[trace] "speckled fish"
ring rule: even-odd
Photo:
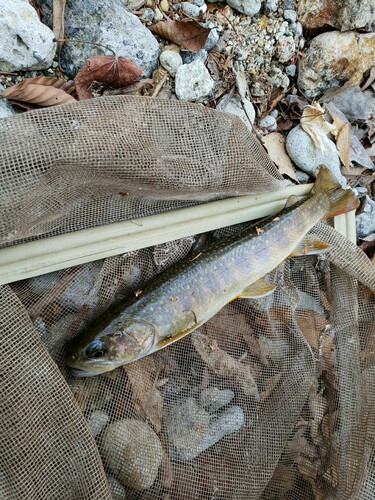
[[[329,245],[305,234],[319,221],[351,210],[358,206],[358,201],[352,189],[342,189],[327,168],[322,166],[308,200],[298,202],[254,227],[249,228],[211,245],[195,256],[179,262],[158,276],[143,288],[142,293],[111,309],[74,340],[69,349],[66,361],[73,370],[73,376],[91,376],[109,371],[159,350],[193,331],[214,316],[221,308],[234,299],[242,297],[251,298],[264,296],[272,292],[275,286],[262,279],[290,255],[319,254],[329,249]]]

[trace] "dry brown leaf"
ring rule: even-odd
[[[326,324],[326,318],[313,310],[307,309],[301,309],[296,311],[295,315],[298,326],[302,332],[306,340],[312,349],[316,351],[319,349],[319,342],[321,334]]]
[[[300,124],[303,129],[310,137],[316,146],[318,148],[322,150],[336,150],[334,143],[326,136],[330,133],[334,133],[335,129],[335,126],[327,122],[324,117],[325,111],[319,104],[314,105],[309,105],[305,107],[300,121]]]
[[[260,399],[258,388],[249,366],[234,358],[218,347],[216,341],[209,338],[209,337],[198,332],[192,333],[192,343],[199,354],[210,370],[214,372],[216,376],[232,378],[237,383],[246,396],[253,396],[258,402]]]
[[[161,426],[163,410],[163,401],[160,391],[156,388],[156,384],[151,378],[155,368],[148,357],[147,360],[143,359],[131,364],[125,365],[123,367],[130,381],[135,409],[139,412],[143,411],[145,415],[151,423],[158,434],[161,430]]]
[[[272,161],[276,164],[278,168],[280,173],[286,175],[294,180],[298,182],[294,168],[292,163],[289,157],[286,152],[285,145],[285,137],[281,134],[277,132],[272,132],[262,138],[264,146],[265,146]]]
[[[260,397],[261,401],[263,401],[270,397],[274,390],[278,384],[282,376],[282,372],[279,372],[274,375],[270,377],[267,378],[264,382],[264,390],[260,392]]]
[[[205,28],[195,21],[179,21],[168,19],[161,21],[150,27],[151,31],[160,36],[180,46],[182,46],[193,52],[197,52],[203,48],[210,32],[210,28]]]
[[[75,91],[74,84],[69,83],[64,80],[54,77],[37,77],[35,78],[30,78],[8,88],[2,92],[1,96],[15,102],[32,104],[45,107],[77,101],[71,94]]]
[[[340,158],[344,166],[348,169],[350,162],[349,156],[350,148],[350,125],[348,121],[345,121],[336,116],[333,115],[333,123],[336,129],[334,133],[336,140],[336,144]]]
[[[123,56],[117,57],[110,55],[104,56],[94,56],[87,59],[82,67],[78,72],[75,78],[76,89],[79,100],[88,99],[93,97],[92,93],[89,89],[90,84],[94,81],[108,84],[115,88],[119,88],[134,83],[139,80],[142,75],[142,69],[136,64]]]

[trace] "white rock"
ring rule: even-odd
[[[187,15],[193,17],[198,17],[200,13],[200,8],[196,5],[193,4],[189,2],[182,2],[181,5],[183,12]]]
[[[277,129],[277,122],[275,117],[271,115],[267,115],[262,119],[258,121],[258,123],[259,127],[273,131]]]
[[[367,194],[366,199],[366,204],[362,213],[356,217],[357,233],[359,238],[364,238],[369,235],[375,233],[375,202]]]
[[[322,150],[317,147],[307,133],[298,125],[289,132],[286,141],[286,149],[290,157],[297,167],[310,174],[311,176],[316,177],[317,171],[320,165],[324,165],[330,169],[342,186],[346,186],[346,178],[341,174],[340,165],[340,161],[338,153],[332,148],[328,150]]]
[[[249,16],[253,16],[259,12],[261,7],[261,0],[227,0],[227,4],[229,5],[237,11]]]
[[[14,115],[15,113],[15,112],[8,103],[6,99],[0,99],[0,118],[2,118]]]
[[[175,76],[177,70],[183,63],[182,59],[179,53],[176,52],[172,50],[166,50],[161,53],[159,60],[160,58],[160,64],[173,76]]]
[[[229,101],[225,97],[220,100],[216,108],[217,110],[229,113],[240,117],[245,123],[252,132],[252,128],[251,124],[253,124],[255,119],[255,110],[253,105],[248,99],[244,99],[244,108],[242,105],[240,97],[234,94]],[[251,123],[249,123],[249,118],[250,120]]]
[[[182,65],[178,68],[176,73],[175,90],[178,99],[185,101],[194,101],[210,94],[214,87],[215,82],[211,77],[207,69],[201,60],[196,60],[191,63]]]
[[[295,53],[296,48],[293,36],[281,36],[278,41],[276,48],[276,56],[280,62],[287,62],[292,59]]]
[[[48,68],[52,63],[56,48],[56,43],[53,42],[54,36],[53,32],[39,20],[36,10],[27,2],[20,0],[0,0],[0,31],[1,35],[0,52],[0,71],[17,71],[31,69],[39,69]]]

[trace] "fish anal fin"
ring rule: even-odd
[[[290,255],[291,256],[319,255],[325,253],[331,249],[331,245],[319,239],[315,236],[311,235],[307,235],[297,246]]]
[[[242,291],[236,298],[257,298],[264,297],[270,294],[275,290],[276,286],[268,282],[263,278],[262,278],[257,281],[253,283]]]
[[[290,195],[286,201],[285,208],[288,208],[294,205],[299,202],[299,198],[297,196],[293,195]]]

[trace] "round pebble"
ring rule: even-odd
[[[177,70],[183,63],[182,59],[179,53],[176,52],[171,50],[166,50],[161,53],[159,60],[160,58],[160,63],[163,67],[165,69],[173,76],[175,76]]]
[[[267,116],[257,122],[260,128],[272,130],[276,129],[277,125],[276,119],[275,117],[271,115],[267,115]]]
[[[285,67],[285,73],[289,76],[294,77],[296,73],[296,65],[292,64]]]
[[[289,22],[292,23],[296,22],[297,16],[295,10],[287,9],[285,11],[284,9],[283,15],[284,19]]]
[[[227,0],[227,4],[239,12],[249,16],[253,16],[257,14],[260,10],[261,6],[261,0]]]
[[[188,2],[182,2],[181,5],[183,12],[187,15],[193,17],[198,17],[200,13],[200,9],[198,6]]]

